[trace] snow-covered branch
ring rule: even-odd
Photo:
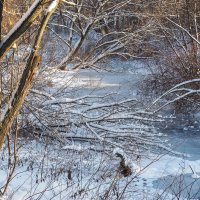
[[[200,79],[193,79],[191,80],[185,81],[178,84],[173,87],[156,99],[148,109],[149,109],[155,105],[162,99],[170,95],[175,95],[175,98],[174,98],[163,105],[154,111],[154,112],[158,112],[160,110],[164,107],[174,102],[182,99],[190,95],[195,94],[200,95]],[[197,89],[193,89],[189,88],[193,84],[198,84],[199,86],[199,88]],[[188,89],[186,86],[188,85]]]

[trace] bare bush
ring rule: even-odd
[[[156,93],[159,95],[166,91],[177,84],[188,80],[195,79],[200,77],[199,58],[199,47],[200,43],[199,38],[199,8],[199,2],[193,1],[183,1],[170,3],[165,0],[160,8],[159,15],[160,16],[156,15],[157,23],[159,30],[159,35],[160,45],[159,49],[160,51],[157,55],[154,62],[150,66],[152,73],[144,85],[144,89],[151,92]],[[194,94],[186,97],[187,99],[183,98],[175,103],[175,110],[180,111],[184,109],[181,109],[185,107],[196,110],[195,105],[199,100],[199,95]],[[197,89],[200,87],[195,83],[190,87],[193,89]],[[147,88],[145,88],[147,84]]]

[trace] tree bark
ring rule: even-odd
[[[2,33],[2,25],[3,15],[4,1],[5,0],[0,0],[0,41],[1,43]]]
[[[14,26],[7,35],[6,37],[5,35],[5,40],[3,39],[1,40],[0,47],[0,61],[2,60],[4,56],[9,50],[12,46],[15,41],[26,31],[35,20],[40,14],[42,11],[45,4],[49,2],[49,0],[41,0],[37,2],[33,9],[31,8],[23,15],[27,15],[27,17],[25,19],[23,18],[24,16],[17,22],[19,23],[18,27],[16,27]]]
[[[2,120],[1,118],[0,127],[0,150],[1,150],[5,140],[5,138],[8,132],[12,125],[13,121],[14,120],[23,104],[26,97],[31,86],[35,75],[38,69],[38,66],[41,58],[38,54],[39,47],[42,39],[42,36],[44,32],[50,17],[53,13],[57,7],[59,3],[59,0],[55,0],[53,1],[57,3],[53,8],[48,11],[50,12],[46,12],[43,18],[35,40],[35,42],[33,46],[33,49],[29,57],[21,78],[15,93],[13,94],[13,98],[11,98],[7,109],[4,113],[5,113]],[[49,9],[51,6],[50,4]]]

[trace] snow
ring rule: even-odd
[[[46,11],[46,15],[47,14],[51,12],[55,9],[56,9],[57,6],[59,2],[59,0],[54,0],[47,9]]]
[[[75,6],[76,4],[73,2],[71,2],[64,0],[61,1],[69,5]]]
[[[126,154],[126,164],[130,166],[134,172],[131,177],[137,176],[138,178],[137,187],[132,184],[131,188],[133,187],[137,189],[138,192],[142,191],[144,196],[145,194],[143,190],[149,191],[147,192],[148,199],[153,199],[153,192],[159,193],[158,189],[154,188],[153,182],[161,177],[169,175],[186,174],[191,173],[190,164],[194,170],[195,168],[199,174],[200,170],[200,160],[192,161],[188,161],[183,158],[176,157],[167,155],[159,158],[152,162],[152,159],[140,161],[136,164],[136,162],[129,158],[128,159]],[[51,198],[64,189],[61,196],[70,199],[70,195],[75,193],[78,189],[77,188],[77,183],[73,181],[74,187],[66,185],[66,182],[62,182],[61,180],[50,182],[48,180],[35,184],[35,173],[26,171],[26,166],[17,169],[16,174],[19,173],[19,174],[10,184],[9,191],[10,193],[14,192],[13,199],[20,200],[26,199],[32,195],[37,196],[36,194],[44,193],[45,194],[41,199],[49,199]],[[63,158],[62,152],[63,150],[67,152],[68,151],[84,152],[85,155],[87,150],[79,145],[73,144],[71,145],[65,145],[59,150],[59,154],[56,156],[51,155],[54,151],[51,146],[51,151],[47,154],[49,158],[52,157],[53,159],[51,162],[49,159],[49,166],[52,165],[56,166],[59,162],[54,159],[60,159],[61,162],[68,159],[72,160],[80,154],[72,154],[73,156],[66,154]],[[83,188],[87,185],[87,181],[96,168],[94,170],[94,166],[98,166],[97,163],[101,162],[101,157],[96,155],[96,161],[93,155],[92,161],[93,163],[89,169],[89,173],[86,177],[82,175],[82,180]],[[43,162],[42,153],[43,150],[41,148],[41,154],[34,154],[35,150],[40,149],[39,145],[35,142],[31,141],[33,148],[29,152],[33,151],[32,154],[36,157],[37,162],[41,163]],[[77,200],[81,198],[85,200],[92,199],[90,195],[95,194],[95,188],[99,188],[97,184],[91,180],[90,181],[91,187],[90,185],[91,192],[85,198],[77,196]],[[83,174],[87,172],[87,166],[91,164],[90,157],[91,156],[87,156],[81,160],[83,161],[77,161],[82,163]],[[5,170],[0,170],[1,183],[6,177]],[[117,152],[125,155],[124,151],[118,147],[113,150],[113,154],[117,153]],[[29,157],[26,152],[22,153],[21,151],[20,156],[21,158],[25,157]],[[136,198],[127,197],[128,200],[138,200],[138,196],[136,194]],[[126,181],[123,184],[123,177],[119,186],[123,188]],[[17,189],[19,185],[19,179],[22,186],[18,189]],[[116,167],[111,171],[113,172],[118,168]],[[104,191],[107,187],[102,185]],[[71,165],[67,164],[63,164],[66,167]],[[109,185],[109,179],[105,182]],[[64,175],[60,177],[65,177],[67,174],[62,174]],[[110,165],[105,163],[105,167]],[[34,169],[37,169],[37,165],[35,165]],[[53,199],[60,199],[59,195],[58,197]],[[111,161],[112,165],[115,162]],[[197,177],[191,176],[195,179]],[[171,198],[174,195],[170,195]],[[48,168],[45,169],[48,171]]]
[[[174,155],[166,155],[160,156],[154,155],[148,156],[154,159],[149,159],[135,160],[124,152],[123,147],[113,143],[115,147],[112,152],[118,163],[119,161],[114,154],[119,153],[125,157],[126,163],[128,165],[134,170],[133,176],[139,177],[136,189],[146,195],[151,199],[155,193],[162,193],[165,188],[159,189],[155,188],[154,181],[158,180],[163,177],[170,176],[185,175],[189,174],[191,178],[199,178],[197,176],[200,172],[200,160],[189,160],[189,155],[183,152],[176,151],[176,149],[167,148],[165,149]],[[92,72],[88,70],[83,71],[79,71],[77,80],[71,84],[68,85],[66,90],[77,92],[74,96],[59,99],[49,100],[48,104],[55,103],[67,104],[76,102],[80,105],[87,104],[86,97],[92,87],[88,87],[88,83],[85,85],[85,80],[91,79],[91,84],[94,84],[95,80],[100,80],[100,84],[95,85],[96,91],[91,94],[99,94],[92,97],[102,96],[108,92],[112,91],[113,94],[120,95],[121,98],[113,100],[111,104],[112,106],[126,103],[122,97],[127,97],[128,95],[130,101],[134,101],[137,94],[135,86],[132,86],[141,78],[139,73],[145,73],[140,69],[133,72],[129,70],[120,75],[116,73],[111,76],[106,72],[100,73]],[[141,129],[142,125],[138,124],[132,124],[110,127],[92,122],[88,124],[94,129],[98,129],[102,130],[101,134],[94,133],[94,137],[102,142],[102,139],[105,134],[103,130],[108,132],[125,134],[130,131],[134,132],[134,128]],[[79,114],[97,109],[106,108],[109,104],[109,102],[104,102],[102,98],[102,101],[89,104],[83,109],[82,107],[73,112]],[[72,71],[62,72],[57,71],[58,75],[54,80],[55,84],[61,84],[62,86],[66,86],[67,79],[70,79],[76,73]],[[109,119],[131,117],[138,119],[146,119],[143,117],[134,117],[135,113],[148,114],[141,110],[140,109],[139,111],[125,114],[118,113],[111,116],[113,117],[108,116]],[[62,148],[68,151],[71,150],[79,152],[89,149],[76,144],[67,145]],[[195,176],[191,173],[190,164],[196,171]],[[166,135],[158,131],[157,136],[161,137]],[[167,198],[171,200],[174,196],[169,193]],[[131,196],[126,199],[134,200],[139,199]],[[163,114],[159,116],[161,122],[163,119]],[[80,129],[80,134],[84,134],[83,129]],[[128,79],[130,81],[130,85],[126,84]],[[148,130],[148,126],[143,125],[143,127]],[[175,117],[168,117],[173,121]],[[82,162],[84,163],[88,163],[87,159]],[[123,185],[122,181],[119,186],[119,187]],[[100,156],[96,158],[100,161]],[[157,145],[161,147],[163,145],[159,144]],[[143,192],[147,190],[147,194]],[[89,197],[84,198],[89,200]],[[76,91],[78,87],[80,90]],[[155,132],[149,134],[156,134]],[[80,98],[84,95],[83,99]],[[78,134],[78,130],[75,134]],[[112,87],[114,85],[117,87]],[[151,145],[150,140],[149,143]]]
[[[194,175],[193,173],[191,177],[194,179],[200,179],[200,176],[198,174],[194,173]]]
[[[126,165],[130,167],[133,173],[134,172],[136,174],[140,172],[141,171],[141,167],[139,166],[135,163],[127,156],[123,150],[124,149],[122,149],[118,147],[116,147],[115,149],[114,147],[113,153],[116,157],[117,154],[119,154],[124,158],[125,164]]]
[[[8,102],[3,110],[3,112],[1,109],[0,118],[0,123],[3,121],[7,113],[11,107],[11,105],[14,99],[16,93],[18,89],[18,85],[14,90],[11,97],[10,96],[9,102]]]
[[[165,188],[159,190],[155,188],[154,181],[167,176],[188,175],[194,179],[199,179],[200,169],[200,159],[190,160],[184,152],[164,146],[160,142],[166,139],[165,134],[158,132],[154,129],[153,122],[163,122],[163,114],[154,118],[148,117],[153,113],[142,110],[142,108],[135,110],[134,104],[138,102],[138,82],[141,81],[147,72],[140,68],[136,70],[133,66],[140,66],[143,64],[133,62],[116,60],[112,59],[111,63],[114,67],[121,64],[125,68],[121,73],[117,72],[112,73],[106,72],[95,72],[88,70],[80,70],[80,72],[52,70],[53,87],[48,87],[43,91],[32,89],[31,95],[35,95],[35,103],[40,102],[40,108],[34,109],[34,113],[29,115],[27,118],[34,126],[38,125],[35,115],[41,115],[42,123],[50,127],[48,131],[42,129],[47,136],[59,138],[64,142],[61,144],[56,143],[54,139],[41,142],[41,137],[34,141],[26,135],[26,141],[23,137],[24,142],[18,152],[19,160],[14,179],[10,183],[7,195],[5,199],[13,194],[13,200],[29,199],[32,195],[32,199],[39,199],[41,194],[41,199],[80,199],[87,200],[100,198],[109,188],[116,179],[116,188],[121,190],[132,180],[126,196],[125,200],[153,199],[155,193],[162,193]],[[119,153],[124,157],[126,165],[130,166],[134,173],[129,178],[121,177],[116,175],[120,160],[116,158],[115,153]],[[7,174],[7,166],[5,160],[0,163],[0,185],[4,184]],[[161,151],[150,153],[150,146],[156,147],[156,149],[165,149],[169,154],[160,156]],[[73,140],[73,136],[81,140],[85,137],[90,137],[93,140],[82,143]],[[129,150],[129,145],[135,141],[130,139],[132,135],[138,142],[133,149]],[[119,135],[122,142],[127,136],[131,142],[124,145],[119,142]],[[140,148],[145,141],[146,153],[137,149],[137,144]],[[72,170],[72,180],[67,179],[69,170]],[[167,199],[172,199],[174,195],[169,193]],[[50,9],[54,9],[56,5],[53,1]],[[64,117],[62,123],[58,120],[60,116]],[[40,96],[46,97],[47,101],[41,100]],[[49,125],[47,118],[53,118]],[[58,125],[60,129],[53,128],[53,125]],[[113,112],[106,113],[109,107]],[[195,169],[192,175],[190,166]],[[141,120],[147,120],[144,124],[140,123]],[[140,155],[143,157],[136,159],[136,155]],[[48,115],[51,108],[52,115]],[[63,128],[62,125],[66,125],[67,128]],[[5,158],[6,152],[2,152]],[[126,118],[131,121],[125,122]],[[112,136],[117,139],[111,140]],[[80,195],[84,189],[83,196]],[[31,108],[35,108],[33,104]],[[62,130],[60,134],[58,130]]]
[[[194,179],[200,179],[200,176],[197,174],[195,169],[193,165],[193,168],[191,165],[189,166],[192,172],[193,173],[191,177]]]
[[[84,150],[83,149],[80,144],[78,145],[73,145],[75,144],[71,145],[67,145],[63,147],[62,148],[62,149],[67,150],[68,149],[78,151]]]
[[[200,173],[200,167],[199,169],[200,164],[200,160],[190,161],[183,158],[174,157],[174,156],[165,155],[154,162],[150,161],[149,163],[152,163],[148,168],[147,167],[142,175],[142,176],[148,179],[155,180],[159,178],[164,176],[171,175],[184,174],[191,173],[190,165],[197,169]],[[145,163],[143,163],[144,166],[148,165],[148,164],[145,160]]]
[[[124,158],[125,155],[123,149],[117,147],[113,149],[113,153],[114,155],[118,153],[119,154],[123,156]]]
[[[31,89],[30,92],[35,93],[39,95],[41,95],[53,100],[56,98],[52,97],[52,95],[47,93],[48,92],[43,92],[35,89]]]

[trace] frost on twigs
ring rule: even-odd
[[[32,106],[37,107],[40,105],[39,109],[35,110],[34,114],[41,117],[40,122],[47,127],[54,130],[53,138],[58,134],[67,141],[80,143],[85,145],[89,142],[92,145],[96,146],[100,151],[109,152],[113,150],[113,148],[119,147],[123,150],[127,146],[126,151],[133,154],[135,156],[143,156],[154,148],[169,151],[169,149],[163,145],[160,139],[163,135],[157,133],[154,127],[154,122],[160,122],[164,120],[163,118],[152,114],[151,112],[147,112],[141,109],[137,109],[137,102],[135,98],[132,98],[124,100],[118,100],[116,94],[112,93],[108,95],[85,95],[77,97],[66,95],[52,97],[52,96],[42,92],[37,91],[31,95],[37,95],[37,99]],[[33,126],[37,127],[38,125],[37,119],[28,119]]]

